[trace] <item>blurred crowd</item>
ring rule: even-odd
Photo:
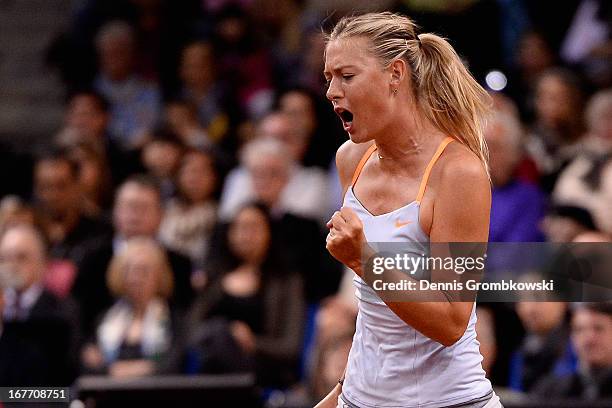
[[[175,374],[255,372],[258,384],[276,400],[307,404],[328,393],[342,374],[350,348],[357,310],[349,272],[325,251],[325,222],[343,201],[334,162],[335,151],[347,137],[324,98],[323,35],[341,15],[372,2],[323,2],[311,0],[190,0],[175,2],[160,0],[77,1],[70,26],[51,41],[46,56],[49,66],[62,76],[67,93],[63,126],[40,145],[2,151],[4,183],[0,193],[0,385],[71,385],[79,375],[94,374],[123,377]],[[612,77],[611,8],[609,2],[593,0],[566,1],[466,0],[449,2],[407,0],[382,2],[374,8],[405,12],[427,30],[448,36],[479,81],[489,89],[495,103],[486,131],[493,187],[490,242],[610,242],[612,234]],[[508,399],[528,394],[593,400],[612,396],[612,307],[610,303],[521,302],[480,305],[478,331],[485,370],[495,386],[509,390]]]

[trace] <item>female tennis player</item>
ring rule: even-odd
[[[434,34],[416,34],[414,23],[407,17],[385,12],[343,18],[333,29],[326,46],[324,74],[328,82],[327,96],[351,138],[337,151],[337,167],[345,191],[343,207],[333,215],[328,224],[327,248],[332,255],[354,271],[359,307],[356,331],[343,379],[315,408],[334,407],[455,407],[502,407],[481,367],[481,357],[475,331],[475,302],[401,302],[383,301],[363,279],[364,269],[360,261],[368,242],[487,242],[491,196],[486,147],[482,133],[483,117],[488,109],[488,94],[471,76],[449,43]]]

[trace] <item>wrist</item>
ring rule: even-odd
[[[347,266],[351,269],[358,275],[363,278],[365,270],[364,267],[366,265],[370,262],[371,259],[376,253],[373,248],[366,244],[363,244],[361,254],[359,258],[354,262]]]
[[[340,395],[342,393],[342,389],[343,385],[342,383],[338,382],[335,387],[334,387],[332,391],[333,393],[336,397]]]

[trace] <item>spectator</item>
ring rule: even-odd
[[[64,128],[57,139],[58,144],[68,147],[84,143],[92,146],[102,157],[103,161],[111,173],[112,185],[116,186],[131,174],[141,171],[137,157],[132,153],[123,152],[120,145],[112,137],[109,129],[111,113],[111,107],[108,101],[96,91],[78,91],[70,97],[64,121]]]
[[[202,336],[197,340],[206,358],[201,369],[205,371],[233,371],[254,368],[259,382],[263,385],[281,387],[293,384],[297,379],[297,367],[300,355],[305,314],[305,306],[301,279],[298,274],[292,273],[282,261],[282,247],[276,247],[278,237],[273,235],[272,222],[265,207],[255,204],[243,207],[229,225],[226,236],[223,240],[220,258],[210,284],[195,304],[190,319],[193,325]]]
[[[203,41],[197,41],[186,46],[183,50],[179,71],[183,86],[182,97],[196,108],[196,118],[205,131],[208,143],[219,144],[228,134],[230,130],[230,119],[227,103],[227,90],[217,78],[217,70],[215,64],[215,53],[211,43]]]
[[[293,133],[303,134],[301,138],[297,138],[291,145],[296,145],[296,152],[294,156],[304,167],[317,166],[325,170],[328,168],[330,162],[335,160],[335,153],[337,149],[346,139],[345,133],[339,126],[340,122],[336,117],[332,117],[333,112],[327,105],[323,106],[323,101],[314,93],[303,88],[291,88],[281,94],[278,101],[279,111],[287,115],[293,128]]]
[[[185,152],[179,165],[176,177],[177,197],[173,198],[166,207],[160,230],[160,240],[170,248],[190,258],[194,266],[199,270],[204,267],[204,261],[214,225],[216,221],[217,207],[214,195],[219,182],[215,159],[211,151],[191,149]]]
[[[45,386],[51,379],[50,373],[51,369],[48,357],[43,353],[33,340],[27,337],[20,323],[12,322],[7,323],[3,321],[3,313],[5,304],[4,297],[4,291],[10,286],[9,279],[3,271],[0,276],[0,383],[4,386],[17,386],[21,387],[36,386]]]
[[[329,206],[321,205],[322,200],[328,197],[326,176],[321,170],[314,168],[306,168],[299,164],[307,146],[305,136],[292,122],[289,115],[277,112],[267,115],[258,125],[256,139],[243,148],[240,166],[228,174],[221,200],[220,215],[226,219],[232,216],[239,207],[255,197],[255,189],[265,196],[257,197],[269,205],[274,205],[273,211],[288,212],[316,220],[323,224],[329,219]],[[263,139],[276,139],[277,142]],[[257,181],[260,186],[254,186]],[[274,197],[270,194],[279,194]],[[282,184],[282,188],[277,187]]]
[[[485,136],[490,154],[490,168],[493,187],[490,232],[489,241],[494,242],[530,242],[543,240],[543,234],[538,228],[545,211],[545,195],[534,185],[517,179],[516,175],[517,167],[521,160],[523,153],[521,146],[522,142],[522,127],[518,117],[509,112],[497,111],[487,125]]]
[[[121,249],[129,239],[136,237],[148,237],[153,239],[157,238],[159,227],[163,213],[159,186],[155,180],[146,176],[133,176],[124,182],[118,189],[114,205],[113,216],[114,236],[110,239],[106,240],[96,249],[87,254],[79,265],[79,274],[73,290],[74,297],[80,302],[83,316],[82,325],[86,334],[90,335],[93,328],[92,323],[104,310],[111,306],[113,299],[105,284],[105,277],[108,266],[114,254]],[[174,278],[174,292],[170,300],[172,307],[185,308],[191,304],[194,294],[190,281],[192,269],[189,259],[171,250],[165,249]]]
[[[46,235],[50,242],[50,254],[52,258],[66,260],[76,264],[81,261],[85,253],[111,234],[110,226],[100,219],[85,214],[81,201],[82,191],[79,182],[79,170],[76,165],[63,150],[56,150],[40,156],[35,164],[34,173],[34,197]],[[72,284],[67,282],[68,288]]]
[[[141,146],[146,131],[154,127],[158,115],[160,111],[160,95],[156,85],[147,82],[140,78],[136,73],[135,35],[133,29],[128,23],[119,21],[112,21],[102,27],[96,37],[96,46],[100,63],[100,71],[94,83],[96,90],[106,97],[111,104],[109,129],[112,138],[125,150],[131,150]]]
[[[587,132],[584,143],[584,151],[577,155],[560,175],[552,195],[553,199],[559,203],[583,207],[593,214],[596,226],[600,229],[612,232],[612,169],[612,88],[595,94],[588,103],[586,111]]]
[[[0,257],[3,268],[7,272],[11,285],[4,290],[3,299],[3,322],[8,323],[15,323],[13,328],[23,336],[24,346],[31,341],[33,348],[32,352],[38,350],[41,354],[32,357],[41,364],[42,373],[33,373],[32,380],[46,381],[43,385],[70,385],[75,376],[74,351],[79,338],[77,309],[70,300],[61,301],[44,287],[43,280],[47,264],[47,250],[42,233],[30,225],[20,224],[8,228],[0,238]]]
[[[541,75],[537,83],[535,95],[535,106],[536,116],[527,145],[528,152],[535,161],[541,176],[541,185],[546,192],[552,191],[559,173],[581,148],[580,142],[584,132],[583,117],[583,93],[579,79],[570,71],[557,68],[548,70]]]
[[[543,73],[554,66],[555,62],[555,55],[542,33],[535,31],[528,31],[521,36],[514,59],[514,68],[511,73],[508,83],[508,93],[513,99],[520,109],[521,117],[529,123],[534,119],[534,93],[538,79]]]
[[[112,199],[111,194],[111,184],[110,169],[103,155],[92,145],[84,142],[80,142],[67,148],[67,155],[78,165],[78,181],[81,194],[80,202],[85,214],[95,217],[103,215],[104,211],[110,208]]]
[[[156,178],[161,188],[162,200],[165,204],[175,193],[174,179],[183,151],[183,147],[177,135],[168,129],[161,128],[154,131],[151,136],[145,143],[142,149],[141,155],[141,159],[145,168],[150,175]]]
[[[217,52],[218,69],[220,80],[232,85],[231,93],[236,97],[241,111],[245,112],[250,119],[258,119],[268,111],[273,102],[272,81],[272,64],[268,52],[260,43],[249,14],[238,5],[227,5],[216,16],[214,27],[214,45]]]
[[[553,372],[567,372],[573,370],[573,358],[568,339],[569,332],[566,318],[567,310],[567,304],[562,302],[547,302],[521,301],[516,304],[516,311],[526,331],[526,334],[520,347],[514,355],[510,375],[510,387],[516,390],[528,392],[537,386],[537,381]]]
[[[150,375],[158,372],[172,344],[176,323],[168,303],[174,287],[172,271],[164,250],[151,238],[133,238],[126,242],[122,249],[112,258],[107,275],[107,285],[117,300],[111,308],[105,312],[97,328],[94,340],[83,348],[81,355],[82,363],[86,371],[97,373],[106,373],[113,377],[133,377]]]
[[[603,303],[577,303],[572,313],[571,330],[571,340],[578,357],[578,370],[574,373],[564,376],[552,375],[545,379],[540,387],[533,392],[548,399],[566,397],[579,398],[583,401],[590,401],[594,402],[600,399],[612,397],[612,305],[608,302]]]

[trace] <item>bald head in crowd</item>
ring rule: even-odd
[[[264,138],[255,140],[246,145],[242,153],[242,163],[247,169],[252,182],[254,192],[257,199],[272,207],[277,203],[281,195],[289,180],[292,167],[295,163],[290,154],[288,149],[285,144],[275,139],[269,138]]]
[[[521,142],[522,140],[522,126],[518,117],[509,110],[497,110],[492,116],[487,123],[485,130],[485,137],[489,150],[492,182],[496,186],[503,186],[511,181],[521,158],[522,152]]]
[[[18,291],[24,291],[43,279],[44,273],[46,268],[47,252],[45,241],[40,231],[28,224],[19,224],[10,227],[4,232],[0,238],[0,260],[4,271],[10,284]]]

